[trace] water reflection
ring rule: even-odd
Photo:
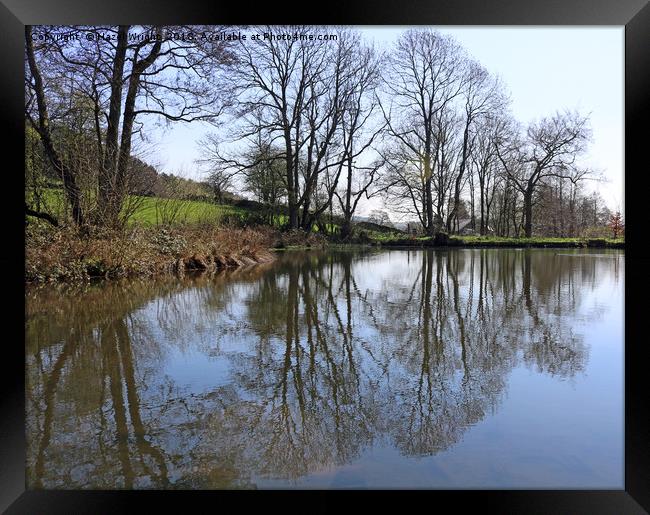
[[[522,364],[557,381],[579,377],[587,367],[589,352],[581,332],[575,329],[580,304],[605,277],[617,283],[623,253],[606,254],[609,259],[550,251],[480,250],[428,251],[288,253],[272,265],[209,276],[119,283],[75,289],[45,288],[28,291],[26,332],[28,469],[28,485],[37,488],[250,488],[267,479],[290,482],[304,476],[348,464],[375,446],[394,447],[404,459],[437,454],[458,442],[466,430],[499,409],[512,370]],[[596,318],[603,313],[591,310],[586,317]]]

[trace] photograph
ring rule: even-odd
[[[625,26],[239,25],[25,25],[24,34],[25,481],[27,490],[413,489],[625,490],[625,476],[625,31]]]

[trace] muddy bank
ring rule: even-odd
[[[185,257],[179,257],[173,265],[173,271],[177,273],[182,274],[187,271],[204,271],[208,272],[243,267],[249,267],[259,264],[272,262],[275,258],[273,254],[267,250],[260,250],[255,252],[251,252],[244,254],[236,252],[232,254],[210,255],[212,254],[195,254]]]
[[[42,223],[30,223],[25,230],[25,282],[30,283],[73,282],[87,282],[94,279],[110,279],[148,277],[168,273],[182,274],[188,271],[201,271],[210,272],[248,267],[271,262],[276,258],[271,250],[295,247],[318,248],[325,246],[326,240],[321,236],[298,230],[282,232],[274,228],[263,226],[242,228],[204,225],[191,225],[167,227],[138,226],[120,230],[112,230],[104,228],[92,228],[82,232],[77,227],[55,227]]]

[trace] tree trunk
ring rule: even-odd
[[[427,234],[431,236],[435,236],[436,223],[433,215],[432,196],[432,181],[430,176],[426,182],[426,226]]]
[[[459,168],[459,172],[454,184],[454,191],[453,206],[447,224],[448,232],[451,233],[452,225],[453,222],[458,220],[458,214],[460,203],[460,197],[462,180],[466,167],[468,150],[469,130],[471,122],[471,116],[468,115],[465,126],[463,137],[462,153],[461,162]]]
[[[64,190],[71,206],[73,219],[77,225],[82,226],[87,222],[81,206],[81,192],[76,182],[76,174],[74,170],[63,162],[53,143],[50,131],[49,118],[42,77],[36,62],[31,35],[32,30],[31,26],[26,26],[25,30],[26,38],[26,47],[28,64],[33,77],[39,118],[39,124],[36,128],[44,147],[45,153],[54,168],[62,179]]]
[[[532,237],[532,191],[529,190],[524,193],[524,230],[526,239]]]
[[[564,209],[563,200],[564,202],[563,193],[563,185],[560,179],[559,190],[559,228],[560,236],[563,237],[565,236],[564,215]]]
[[[113,191],[107,208],[107,224],[112,225],[117,225],[122,205],[127,192],[127,178],[134,121],[136,116],[135,105],[141,75],[156,60],[162,45],[162,40],[158,39],[147,57],[137,61],[137,51],[133,57],[134,62],[131,72],[125,103],[122,130],[117,165],[113,182]]]
[[[294,162],[293,149],[291,143],[290,129],[286,126],[284,130],[285,148],[286,156],[285,158],[287,190],[287,199],[289,224],[289,228],[294,229],[298,227],[298,208],[296,198],[296,190],[297,184],[294,183]]]
[[[475,196],[473,180],[470,174],[470,200],[471,222],[471,226],[472,230],[476,231],[476,224],[475,201]]]
[[[110,85],[111,92],[110,97],[104,157],[98,180],[98,208],[95,223],[101,223],[102,216],[110,225],[112,222],[112,209],[114,189],[114,182],[118,159],[119,148],[118,143],[119,123],[121,115],[124,66],[126,58],[128,27],[121,25],[118,30],[118,36],[115,55],[113,61],[113,67]]]
[[[485,236],[485,185],[483,181],[479,181],[479,185],[481,189],[481,221],[480,232],[481,236]]]
[[[344,220],[341,229],[341,238],[346,241],[350,236],[352,231],[351,227],[352,207],[351,203],[352,189],[352,159],[349,155],[347,166],[347,177],[346,192],[344,214]]]

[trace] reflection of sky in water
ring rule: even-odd
[[[483,405],[483,415],[456,428],[449,443],[436,452],[407,456],[397,448],[389,430],[377,431],[351,460],[314,468],[296,479],[274,478],[272,474],[252,474],[251,481],[259,487],[350,488],[379,487],[500,488],[623,488],[623,292],[624,256],[623,252],[547,251],[532,254],[547,259],[548,268],[537,263],[529,272],[534,307],[515,305],[528,318],[526,309],[539,309],[538,316],[550,326],[564,326],[550,352],[582,341],[586,350],[584,369],[565,376],[540,370],[523,341],[530,337],[525,326],[520,332],[496,331],[495,345],[514,345],[517,353],[494,367],[503,367],[501,390],[495,393],[493,405]],[[135,369],[149,386],[139,389],[144,412],[157,401],[160,390],[152,385],[170,384],[179,397],[232,395],[239,404],[257,402],[257,384],[244,384],[256,375],[246,367],[257,362],[261,347],[276,359],[270,366],[279,366],[286,345],[283,322],[264,336],[249,318],[252,300],[260,296],[261,281],[234,282],[212,289],[208,282],[150,301],[131,314],[147,328],[142,334],[160,349],[160,359],[153,364],[138,356],[141,343],[134,338]],[[359,393],[373,409],[394,417],[396,408],[406,418],[412,391],[408,382],[418,374],[418,362],[400,354],[401,330],[422,322],[411,318],[405,302],[409,295],[422,295],[420,284],[425,278],[422,251],[387,251],[357,257],[350,262],[351,328],[356,367],[360,372]],[[325,264],[324,280],[332,279],[331,304],[323,287],[312,277],[311,287],[331,348],[343,347],[345,337],[335,329],[339,323],[346,330],[348,305],[342,268],[336,263],[331,277]],[[486,250],[457,250],[450,253],[460,259],[455,285],[467,332],[483,330],[476,319],[479,273],[478,259]],[[445,384],[452,396],[469,395],[461,386],[465,378],[459,357],[459,342],[450,340],[448,361],[455,367]],[[301,343],[306,349],[305,326],[314,307],[305,304],[303,274],[298,282],[297,312]],[[290,280],[281,260],[269,273],[276,280],[275,289],[286,294]],[[522,289],[521,251],[486,251],[492,256],[499,252],[517,256],[513,289]],[[434,301],[440,288],[449,293],[450,275],[437,278],[434,270],[430,286]],[[167,449],[182,449],[187,443],[172,435],[163,438]],[[485,289],[485,299],[502,310],[500,293]],[[454,325],[454,301],[442,298],[450,324]],[[560,259],[564,272],[558,277],[544,275],[558,265]],[[259,376],[270,381],[278,370],[264,369]],[[201,433],[196,431],[188,441],[193,445],[200,445]],[[379,421],[378,426],[401,424],[401,420]],[[462,399],[451,400],[451,408],[466,405]],[[463,423],[463,416],[453,415],[449,423]],[[583,267],[584,260],[594,260],[595,268]],[[271,310],[274,302],[288,302],[277,298],[263,308]],[[474,388],[491,388],[479,381]],[[175,470],[171,477],[179,477],[184,471]],[[484,393],[469,391],[480,399]],[[292,356],[289,360],[292,365],[299,362]],[[491,369],[485,375],[492,382]],[[260,338],[268,339],[260,348]],[[382,369],[382,359],[390,363]]]
[[[569,380],[550,378],[522,365],[514,369],[507,378],[507,396],[496,411],[465,432],[460,442],[440,454],[407,460],[391,445],[377,446],[353,463],[311,475],[295,482],[292,486],[306,488],[410,488],[571,488],[624,488],[624,414],[622,401],[624,360],[623,342],[623,254],[609,255],[570,254],[565,252],[556,255],[594,259],[619,259],[621,268],[617,278],[606,269],[592,282],[581,282],[582,301],[573,314],[574,330],[582,334],[590,349],[588,367],[584,374]],[[407,258],[397,253],[372,270],[377,274],[363,276],[363,285],[369,288],[404,277],[411,278],[413,270],[404,273]],[[284,482],[270,480],[257,483],[262,486],[283,488]],[[590,320],[594,312],[605,315],[599,320]]]

